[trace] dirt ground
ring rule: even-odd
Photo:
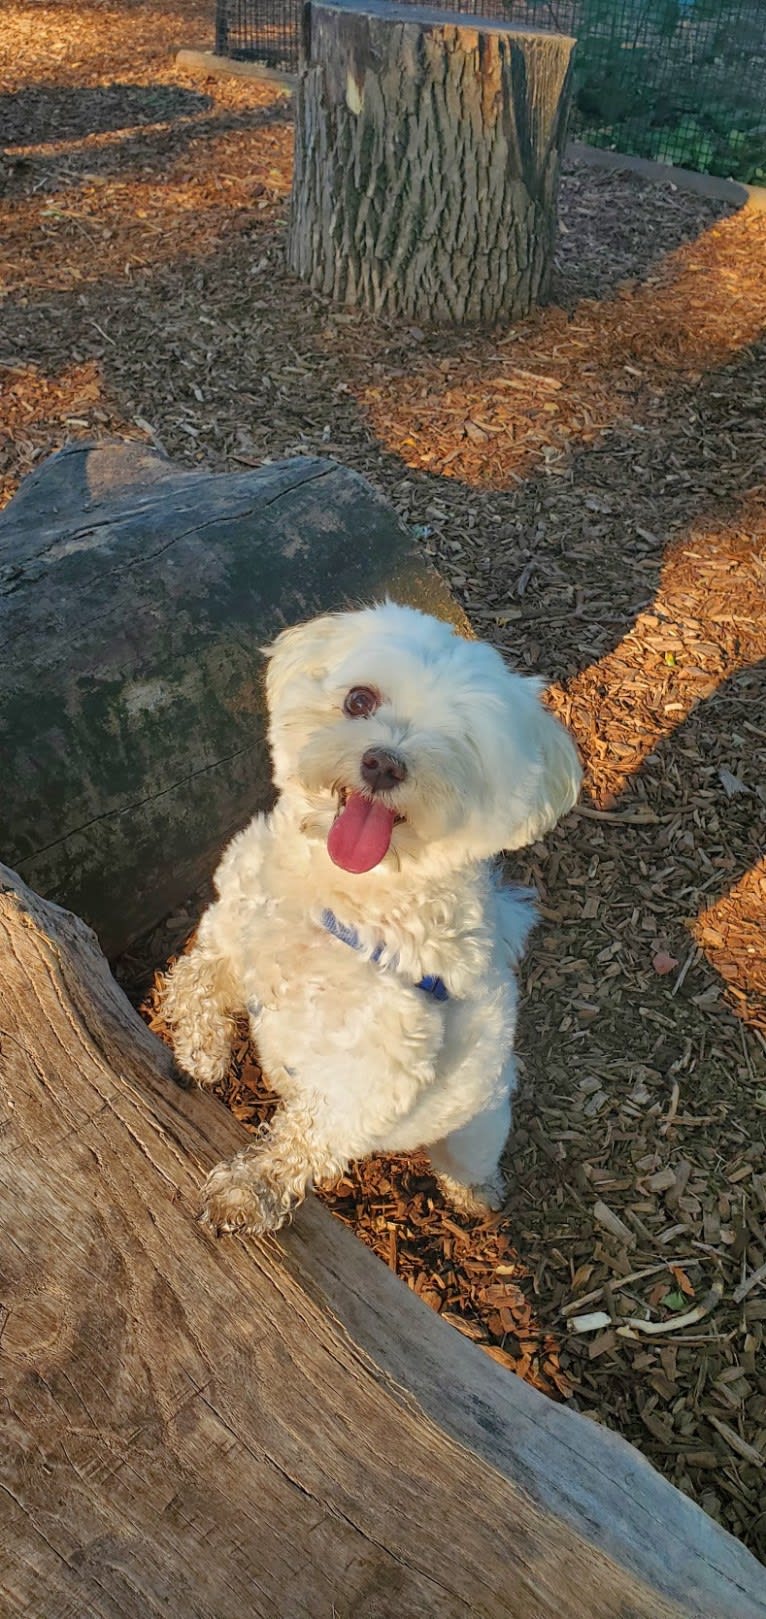
[[[524,670],[546,673],[588,770],[583,804],[548,841],[513,860],[513,876],[538,887],[542,917],[526,966],[519,1045],[523,1081],[508,1158],[510,1197],[502,1219],[481,1225],[456,1219],[442,1204],[423,1160],[390,1159],[355,1168],[326,1200],[427,1301],[509,1367],[624,1433],[702,1506],[766,1558],[766,1234],[766,860],[766,214],[741,213],[629,177],[569,168],[562,187],[562,231],[552,303],[512,331],[432,336],[330,308],[287,275],[282,258],[292,139],[289,97],[273,85],[187,78],[173,66],[173,48],[213,42],[208,4],[8,4],[0,84],[0,494],[5,501],[40,458],[74,435],[150,438],[180,462],[233,469],[298,451],[331,453],[382,487],[450,580],[476,626]],[[251,1050],[240,1042],[226,1096],[246,1125],[267,1107]],[[135,985],[150,963],[133,959],[122,970]]]

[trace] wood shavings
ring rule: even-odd
[[[617,1327],[617,1332],[622,1336],[634,1336],[638,1334],[652,1336],[683,1331],[705,1317],[717,1306],[721,1299],[723,1291],[722,1284],[715,1284],[705,1299],[691,1310],[672,1319],[661,1322],[648,1320],[633,1316],[629,1317]]]
[[[635,1243],[635,1235],[616,1214],[602,1200],[597,1200],[593,1209],[594,1217],[598,1224],[611,1234],[631,1247]]]
[[[755,1288],[766,1282],[766,1262],[761,1265],[740,1283],[734,1290],[732,1294],[732,1301],[737,1305]]]
[[[766,1455],[747,1442],[728,1424],[712,1415],[710,1419],[712,1425],[724,1439],[729,1447],[745,1460],[758,1467],[762,1467],[766,1462]]]
[[[572,1330],[579,1333],[585,1333],[611,1327],[611,1318],[606,1312],[597,1311],[587,1314],[571,1316],[570,1323]]]

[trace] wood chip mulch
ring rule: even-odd
[[[562,232],[552,304],[509,332],[429,334],[328,307],[285,273],[283,248],[292,146],[290,99],[272,84],[187,78],[172,65],[175,46],[211,44],[212,8],[202,3],[17,3],[4,10],[4,42],[13,68],[0,83],[0,501],[67,436],[129,436],[158,442],[178,461],[228,470],[298,451],[332,453],[381,486],[451,582],[475,625],[520,666],[551,677],[551,700],[574,729],[588,770],[584,803],[550,839],[513,860],[513,877],[537,886],[542,918],[525,967],[521,1089],[508,1156],[509,1204],[499,1221],[463,1222],[443,1205],[423,1159],[379,1159],[352,1169],[326,1200],[425,1300],[520,1375],[618,1429],[703,1507],[766,1559],[766,949],[766,214],[739,212],[627,176],[569,167],[561,192]],[[246,1127],[270,1106],[253,1051],[240,1041],[225,1096]],[[135,995],[192,921],[194,906],[120,964]]]

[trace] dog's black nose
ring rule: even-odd
[[[403,760],[393,752],[383,748],[372,748],[365,753],[361,762],[361,775],[366,785],[374,792],[389,791],[401,784],[407,778],[407,767]]]

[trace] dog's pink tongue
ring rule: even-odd
[[[366,873],[380,863],[389,847],[396,814],[379,802],[368,799],[357,793],[352,793],[331,828],[328,838],[327,848],[333,863],[352,873]]]

